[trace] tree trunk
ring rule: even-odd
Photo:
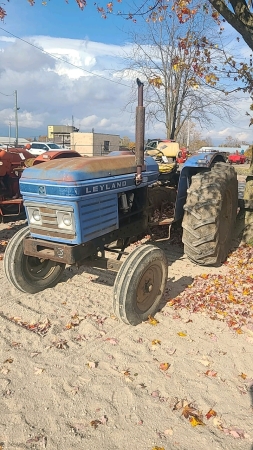
[[[250,211],[250,209],[244,211],[244,223],[243,240],[249,244],[253,245],[253,207]],[[251,153],[251,161],[249,170],[249,174],[246,179],[246,184],[244,194],[244,199],[245,201],[249,201],[253,203],[253,148],[252,146]]]

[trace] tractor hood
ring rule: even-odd
[[[29,180],[38,180],[76,183],[88,180],[104,178],[136,173],[135,155],[120,155],[118,156],[95,157],[91,158],[87,157],[57,159],[45,162],[29,168],[25,169],[22,175],[22,181]],[[158,167],[155,161],[151,157],[147,156],[142,169],[144,172],[149,171],[158,172]]]

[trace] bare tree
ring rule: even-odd
[[[201,132],[197,129],[197,127],[195,123],[189,121],[183,125],[177,137],[177,140],[181,148],[182,147],[187,147],[190,152],[193,152],[200,149],[202,147],[210,147],[213,145],[212,141],[210,137],[203,137]]]
[[[239,147],[240,149],[241,145],[241,142],[236,138],[232,136],[227,136],[224,143],[219,146],[222,147]]]
[[[183,28],[178,22],[176,18],[164,12],[162,21],[158,21],[146,23],[142,32],[131,36],[134,43],[131,53],[127,57],[127,72],[132,76],[136,75],[145,82],[145,99],[147,106],[147,121],[163,123],[166,131],[167,138],[176,139],[181,129],[188,120],[194,121],[202,126],[208,126],[212,121],[211,117],[217,117],[223,120],[231,120],[232,113],[231,96],[229,99],[225,94],[225,85],[221,83],[216,71],[221,66],[220,53],[215,56],[216,50],[214,44],[209,48],[207,38],[207,27],[206,18],[202,15],[203,21],[196,24],[193,16]]]

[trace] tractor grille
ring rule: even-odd
[[[73,207],[70,206],[60,205],[45,204],[41,203],[25,202],[24,204],[26,208],[35,208],[40,211],[41,219],[42,223],[38,224],[31,223],[30,219],[29,227],[31,233],[38,234],[42,236],[46,236],[65,239],[70,240],[75,239],[76,236],[75,231],[71,230],[60,229],[58,225],[57,216],[56,212],[58,211],[69,212],[73,213],[74,211]]]

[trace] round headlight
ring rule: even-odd
[[[72,224],[72,220],[70,215],[64,215],[62,219],[62,220],[64,224],[64,225],[69,226]]]
[[[35,221],[39,221],[41,220],[41,216],[39,210],[34,210],[32,214],[32,216]]]

